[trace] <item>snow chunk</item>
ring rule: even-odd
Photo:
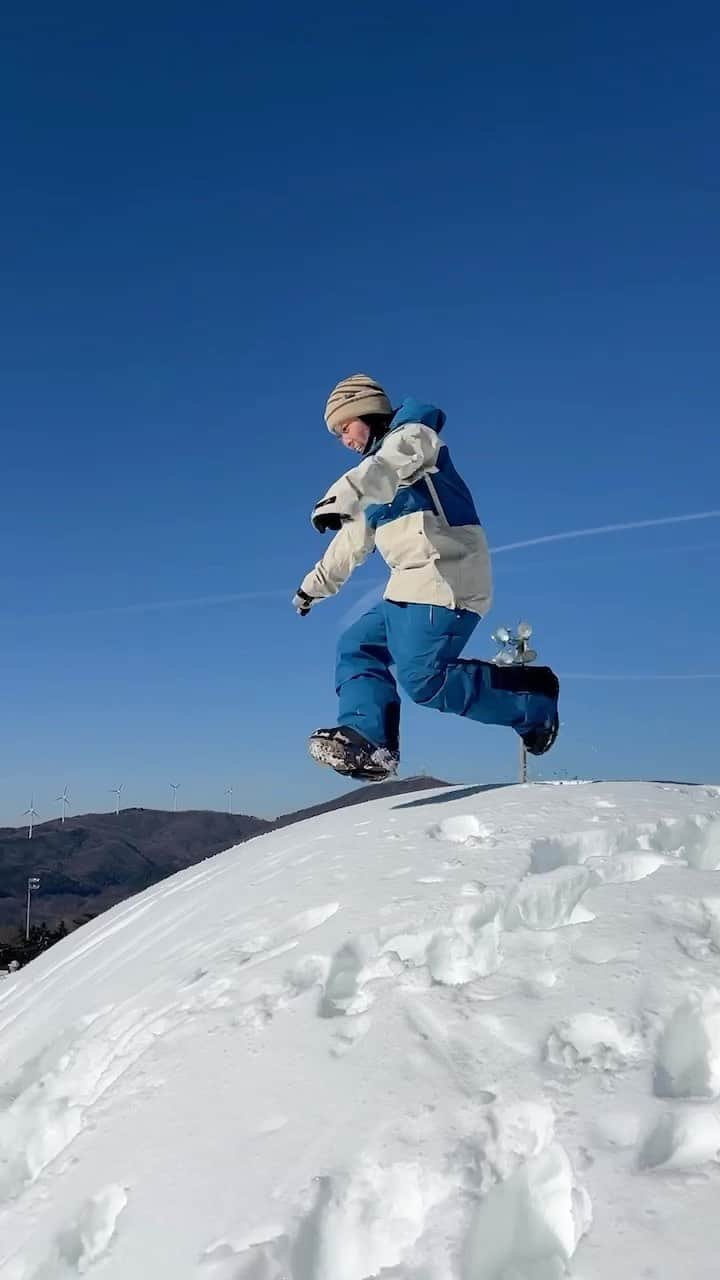
[[[583,1012],[559,1023],[550,1033],[546,1048],[546,1057],[551,1063],[568,1067],[583,1066],[587,1065],[605,1071],[619,1070],[641,1059],[645,1053],[645,1045],[642,1036],[628,1026],[624,1026],[607,1014],[596,1014],[592,1012]]]
[[[464,1249],[461,1273],[463,1280],[496,1280],[511,1276],[516,1280],[561,1280],[582,1236],[588,1231],[591,1221],[591,1205],[588,1193],[576,1185],[568,1156],[560,1144],[555,1144],[531,1160],[509,1180],[496,1186],[478,1208]]]
[[[477,1166],[481,1192],[492,1181],[474,1213],[462,1252],[461,1280],[495,1280],[512,1276],[514,1280],[555,1280],[566,1274],[566,1267],[591,1222],[591,1203],[586,1191],[578,1185],[567,1152],[553,1138],[554,1123],[551,1109],[545,1103],[525,1103],[510,1108],[492,1108],[485,1145],[480,1137]]]
[[[454,844],[467,845],[474,845],[489,837],[492,833],[492,828],[483,823],[473,814],[452,816],[430,828],[428,833],[432,838]]]
[[[603,883],[612,884],[632,883],[643,879],[653,874],[663,866],[673,865],[674,860],[664,855],[644,852],[631,852],[622,854],[617,854],[607,858],[590,858],[587,864],[596,874]]]

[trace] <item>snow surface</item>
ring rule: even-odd
[[[62,1280],[91,1273],[107,1280],[552,1280],[569,1274],[581,1280],[709,1280],[720,1269],[720,788],[666,784],[585,784],[453,789],[378,800],[265,835],[179,874],[108,912],[0,984],[0,1277],[4,1280]]]

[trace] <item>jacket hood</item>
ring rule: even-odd
[[[383,442],[392,431],[408,423],[415,423],[419,422],[433,429],[439,433],[447,420],[445,412],[433,405],[414,397],[406,397],[401,403],[400,407],[396,409],[387,430],[377,438],[371,439],[365,452],[364,457],[372,456],[380,447]]]
[[[411,422],[419,422],[433,429],[439,433],[442,429],[446,420],[446,415],[444,411],[437,407],[414,397],[409,397],[404,399],[394,415],[390,425],[389,431]]]

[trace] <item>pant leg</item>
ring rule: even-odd
[[[503,669],[478,659],[460,659],[459,656],[480,620],[477,614],[461,610],[455,611],[436,606],[394,604],[387,602],[387,634],[400,685],[416,703],[447,713],[456,714],[484,723],[509,726],[521,731],[548,721],[554,713],[555,705],[553,699],[522,689],[523,678],[514,668],[512,678],[507,678]]]
[[[337,650],[336,675],[336,689],[339,699],[339,711],[338,724],[354,728],[376,745],[397,751],[399,746],[400,701],[395,681],[390,671],[392,660],[387,642],[384,600],[348,628],[340,638]]]

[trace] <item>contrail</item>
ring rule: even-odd
[[[656,674],[636,673],[618,674],[587,672],[589,673],[562,673],[561,680],[639,681],[703,681],[720,679],[720,673],[690,673]]]
[[[115,606],[107,605],[85,610],[61,611],[39,615],[22,615],[22,621],[150,613],[177,609],[212,606],[260,599],[285,598],[292,596],[294,588],[260,590],[123,604]],[[550,534],[492,547],[491,552],[495,555],[545,544],[621,532],[720,518],[720,509],[640,521],[626,522]],[[339,626],[344,627],[361,616],[364,611],[381,596],[383,587],[376,585],[366,591],[341,617]],[[12,621],[7,616],[3,621]]]
[[[495,555],[545,544],[581,538],[605,535],[610,533],[634,531],[642,529],[720,518],[720,508],[701,512],[670,516],[646,520],[617,523],[555,533],[491,547],[491,553]],[[362,597],[341,616],[340,628],[346,627],[359,618],[368,607],[382,596],[383,587],[374,586],[364,593]]]
[[[84,610],[62,611],[38,615],[32,614],[22,615],[22,620],[29,621],[60,620],[74,618],[128,615],[197,607],[206,607],[265,598],[287,598],[293,594],[291,589],[276,590],[258,590],[227,594],[210,595],[104,606]],[[16,621],[21,615],[14,615]],[[13,620],[7,617],[3,621]]]
[[[287,591],[275,589],[273,590],[257,590],[245,592],[172,599],[103,607],[86,612],[94,614],[123,614],[149,612],[188,607],[209,606],[263,598],[283,597],[287,596]]]
[[[659,518],[641,521],[626,522],[561,532],[506,544],[491,548],[494,555],[514,550],[527,548],[538,545],[580,538],[690,522],[720,518],[720,510],[716,509],[707,511]]]

